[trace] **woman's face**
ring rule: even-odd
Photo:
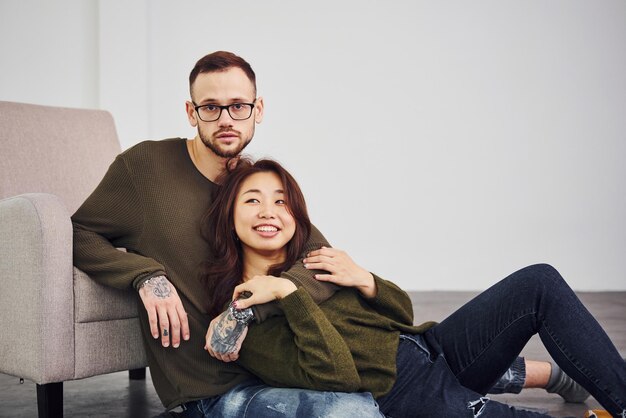
[[[273,172],[261,172],[250,175],[243,181],[238,191],[234,207],[234,217],[235,231],[243,246],[273,256],[276,251],[285,252],[285,246],[294,235],[296,226],[294,219],[286,206],[282,182],[277,174]]]

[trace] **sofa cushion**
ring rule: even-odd
[[[128,319],[83,323],[76,323],[75,328],[75,379],[83,378],[105,373],[116,371],[146,367],[147,361],[142,339],[139,318]]]
[[[102,285],[94,281],[86,274],[74,266],[74,310],[76,323],[85,323],[99,321],[115,320],[133,318],[138,317],[136,293],[133,289],[122,290]]]

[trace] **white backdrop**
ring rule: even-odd
[[[266,115],[249,150],[255,157],[270,156],[286,164],[305,190],[312,218],[334,246],[347,249],[357,262],[410,290],[482,289],[513,270],[530,263],[547,262],[556,266],[576,290],[626,289],[626,2],[619,0],[594,2],[581,0],[533,1],[318,1],[314,2],[240,1],[234,6],[222,1],[106,0],[0,1],[0,99],[75,107],[99,107],[113,112],[124,149],[144,139],[194,135],[184,116],[188,74],[198,57],[218,49],[230,50],[248,59],[257,73],[259,94],[265,98]]]

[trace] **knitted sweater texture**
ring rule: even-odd
[[[262,323],[251,326],[242,347],[238,362],[270,385],[345,392],[369,391],[377,398],[390,391],[396,379],[396,357],[400,333],[419,334],[434,326],[435,322],[428,322],[413,327],[412,303],[408,295],[393,283],[374,276],[378,292],[374,299],[365,299],[354,288],[342,288],[329,299],[318,306],[305,291],[299,289],[281,300],[285,316],[271,318]]]
[[[188,401],[222,394],[251,375],[237,363],[225,363],[214,359],[203,349],[210,318],[205,311],[206,302],[211,296],[198,278],[199,266],[209,253],[207,244],[200,234],[200,221],[212,201],[212,195],[217,186],[202,175],[195,167],[188,153],[185,139],[175,138],[167,140],[143,142],[125,151],[116,158],[98,187],[72,217],[74,232],[74,264],[99,283],[115,287],[131,289],[146,278],[165,274],[175,287],[188,315],[190,330],[190,341],[182,341],[179,348],[165,348],[151,336],[146,312],[138,295],[138,310],[150,371],[156,391],[164,405],[169,408]],[[304,286],[316,302],[326,300],[337,288],[324,285],[312,278],[312,274],[299,263],[282,276],[291,280],[298,286]],[[258,320],[282,314],[278,303],[258,307],[255,311]],[[305,252],[329,244],[314,227]],[[127,252],[118,251],[119,246],[125,248]]]

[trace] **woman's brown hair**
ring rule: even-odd
[[[201,230],[203,237],[209,243],[210,252],[202,266],[201,277],[208,291],[207,311],[212,318],[220,314],[231,299],[234,287],[242,282],[243,270],[243,257],[241,244],[236,234],[234,224],[234,204],[241,185],[250,175],[261,172],[272,172],[278,175],[282,183],[287,210],[294,218],[296,225],[294,237],[286,244],[286,258],[284,262],[270,267],[267,274],[277,276],[292,266],[302,254],[310,233],[311,226],[304,197],[298,184],[291,174],[276,161],[264,159],[254,162],[248,158],[240,157],[236,164],[225,164],[229,168],[217,181],[220,186],[209,209],[202,219]]]

